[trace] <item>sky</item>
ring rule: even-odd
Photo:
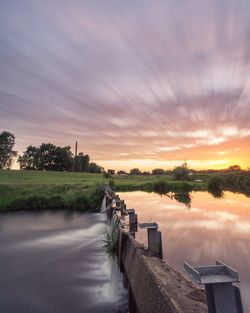
[[[250,4],[249,0],[91,0],[42,0],[0,0],[0,130],[10,131],[16,135],[16,149],[21,154],[29,144],[38,145],[46,141],[62,146],[70,145],[74,151],[75,140],[78,141],[79,151],[89,154],[92,160],[107,168],[128,170],[133,167],[149,170],[160,167],[168,169],[187,161],[191,168],[224,168],[236,163],[244,168],[250,166]]]

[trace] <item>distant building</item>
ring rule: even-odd
[[[107,171],[108,174],[113,175],[115,174],[115,170],[109,169]]]

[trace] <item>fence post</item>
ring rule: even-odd
[[[150,223],[143,223],[139,224],[139,225],[141,229],[147,229],[148,237],[148,245],[149,251],[157,255],[161,258],[162,258],[162,238],[161,233],[162,232],[158,231],[158,224],[154,222]]]

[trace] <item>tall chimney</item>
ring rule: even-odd
[[[77,140],[76,142],[75,147],[75,158],[77,156],[78,144]]]

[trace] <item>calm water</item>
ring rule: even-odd
[[[114,264],[112,264],[102,250],[102,240],[106,225],[104,218],[101,214],[71,214],[58,212],[30,213],[8,213],[0,215],[0,313],[7,313],[79,313],[112,313],[120,313],[127,312],[127,293],[122,287],[120,274]]]
[[[180,195],[170,194],[162,196],[153,193],[139,192],[131,192],[127,193],[119,193],[121,199],[125,200],[128,208],[135,208],[138,215],[139,222],[146,222],[151,220],[158,223],[162,234],[164,259],[176,268],[182,270],[184,261],[188,262],[192,265],[201,265],[214,264],[216,259],[220,260],[233,267],[238,270],[242,282],[240,283],[242,296],[245,308],[245,312],[250,312],[250,199],[242,195],[225,192],[223,199],[217,199],[205,192],[198,192],[190,194],[190,198]],[[142,242],[146,245],[147,239],[145,230],[139,230],[136,236],[137,240]],[[186,204],[182,203],[183,200]]]

